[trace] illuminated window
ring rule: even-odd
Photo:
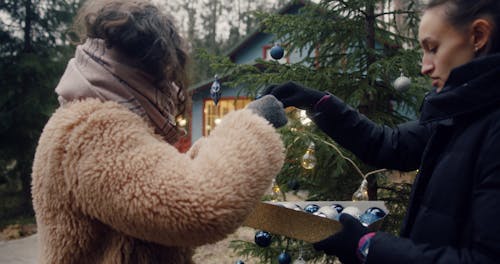
[[[220,121],[223,116],[230,112],[235,110],[244,108],[247,104],[251,102],[251,100],[246,98],[238,97],[240,98],[221,98],[216,107],[212,100],[205,100],[204,105],[203,135],[205,136],[210,134],[210,133],[217,125]]]

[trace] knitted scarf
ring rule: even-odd
[[[77,100],[88,98],[97,98],[103,101],[114,101],[126,107],[131,111],[148,120],[155,126],[156,132],[163,136],[170,144],[176,142],[180,133],[176,126],[174,108],[178,88],[174,83],[166,84],[170,87],[163,92],[154,83],[152,77],[137,67],[134,67],[134,63],[114,49],[106,47],[104,40],[98,39],[88,39],[84,44],[77,46],[75,57],[70,60],[64,74],[55,90],[58,95],[58,99],[61,105]]]

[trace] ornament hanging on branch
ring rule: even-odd
[[[299,190],[300,186],[300,184],[298,180],[296,179],[290,179],[287,183],[287,185],[290,190],[294,190],[295,191]]]
[[[271,57],[276,60],[279,60],[283,58],[284,54],[284,50],[278,43],[274,43],[276,44],[271,48],[270,53]]]
[[[265,231],[260,230],[262,231],[257,231],[255,235],[254,240],[257,245],[261,247],[268,247],[271,243],[272,241],[272,237],[270,233]]]
[[[281,264],[290,264],[291,262],[291,257],[287,252],[283,251],[278,257],[278,263]]]
[[[217,74],[216,76],[215,74],[214,81],[211,86],[210,91],[210,95],[216,106],[218,103],[218,102],[221,97],[221,86]]]
[[[411,82],[410,78],[406,77],[401,69],[400,71],[401,73],[399,77],[395,80],[393,84],[395,89],[398,91],[403,92],[409,89],[411,84]]]

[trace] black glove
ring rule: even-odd
[[[247,105],[247,108],[251,110],[255,113],[264,118],[276,128],[283,126],[287,123],[287,119],[286,114],[284,110],[283,104],[279,101],[272,95],[266,95],[258,99],[253,101]]]
[[[295,82],[288,82],[278,85],[273,85],[266,87],[262,93],[263,95],[270,94],[276,97],[280,101],[282,102],[285,108],[291,106],[301,109],[309,111],[313,110],[315,104],[327,93],[305,87]]]
[[[343,227],[341,231],[323,240],[313,244],[314,248],[319,251],[324,251],[325,254],[337,256],[342,263],[353,264],[359,264],[360,260],[357,255],[358,244],[361,237],[368,233],[369,233],[368,229],[361,224],[356,218],[346,213],[341,213],[339,220]]]

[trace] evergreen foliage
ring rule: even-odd
[[[2,14],[0,26],[0,37],[2,44],[0,48],[0,69],[2,76],[0,84],[0,179],[10,192],[19,191],[24,194],[21,204],[22,209],[15,213],[32,214],[31,195],[31,168],[33,157],[39,136],[47,120],[57,105],[57,101],[53,91],[72,51],[65,36],[66,31],[80,1],[34,0],[25,1],[2,1],[0,8]]]
[[[305,4],[298,14],[285,15],[261,13],[258,17],[267,32],[273,34],[290,55],[295,51],[304,55],[303,60],[289,64],[281,64],[275,61],[258,60],[254,65],[236,65],[227,58],[205,54],[211,60],[214,71],[225,78],[225,86],[241,87],[241,93],[255,97],[263,87],[287,81],[296,81],[306,86],[334,94],[377,123],[390,126],[416,118],[419,106],[427,88],[425,81],[420,74],[420,58],[416,36],[418,17],[418,0],[398,1],[404,4],[396,9],[394,0],[357,0],[353,1],[323,0],[316,4],[305,1],[296,1],[295,4]],[[299,189],[309,191],[308,200],[350,200],[354,191],[358,188],[363,175],[378,168],[373,168],[356,159],[352,154],[340,147],[313,125],[305,125],[301,122],[296,109],[289,109],[290,124],[280,130],[287,148],[286,162],[276,180],[283,191],[295,191],[292,183],[299,182]],[[388,182],[385,172],[368,176],[370,200],[385,200],[390,212],[382,229],[396,234],[405,211],[411,185]],[[234,241],[232,247],[241,255],[258,257],[264,263],[276,263],[279,252],[286,249],[294,260],[298,257],[298,250],[303,243],[276,236],[270,248],[261,248],[244,241]],[[300,166],[300,160],[310,141],[315,142],[318,163],[313,170],[306,170]],[[412,79],[412,85],[408,91],[397,91],[393,86],[393,81],[402,73]],[[309,246],[304,245],[303,257],[309,263],[332,260],[311,251]],[[289,241],[285,247],[282,241]]]

